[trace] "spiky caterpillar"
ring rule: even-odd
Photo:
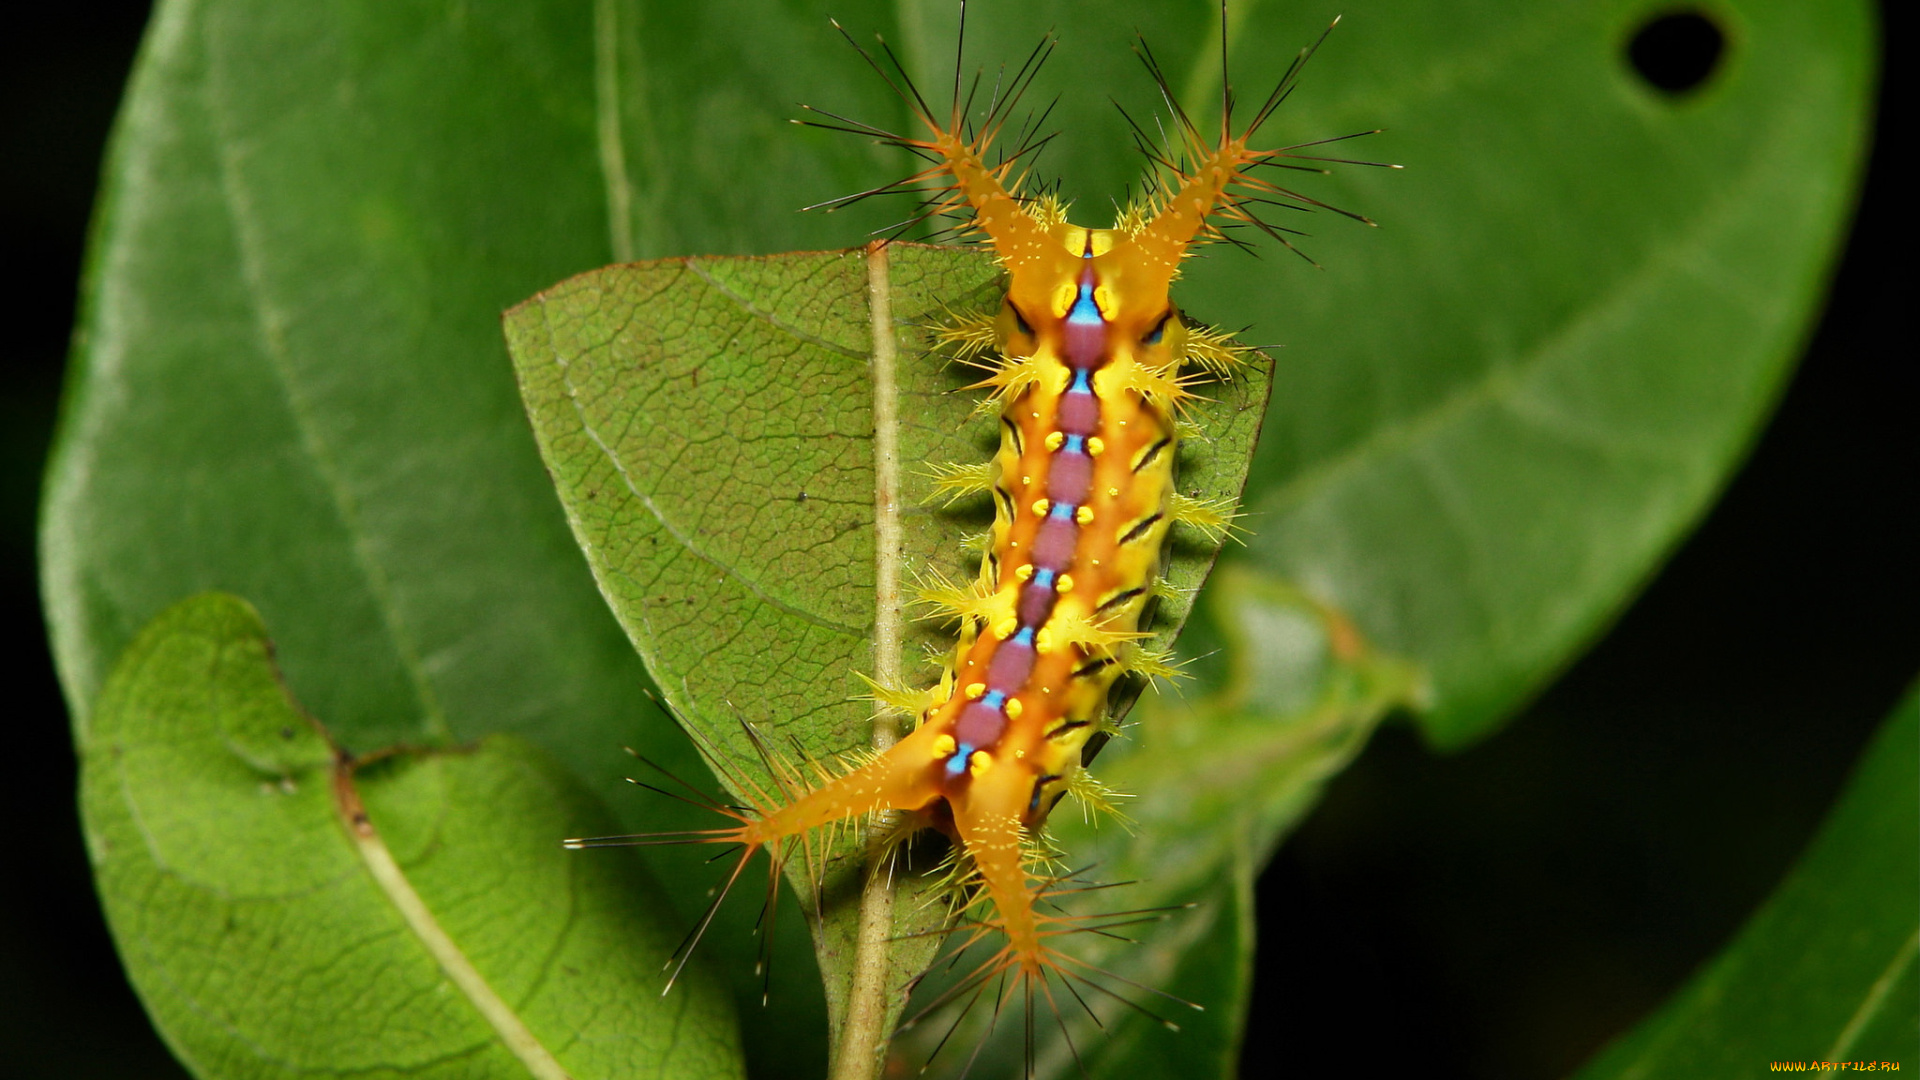
[[[1251,149],[1248,140],[1283,99],[1308,49],[1245,129],[1208,140],[1175,108],[1182,145],[1156,157],[1161,170],[1151,196],[1106,230],[1077,227],[1051,197],[1023,198],[1013,172],[1025,147],[990,165],[987,158],[1006,111],[1003,104],[969,135],[957,85],[951,117],[936,120],[909,83],[901,93],[926,131],[919,137],[899,136],[837,117],[833,121],[928,157],[933,166],[890,187],[939,186],[929,212],[955,214],[991,245],[1007,275],[1007,292],[996,319],[963,321],[943,331],[947,340],[990,373],[978,385],[1000,409],[1001,445],[989,468],[956,464],[937,471],[938,485],[950,494],[991,490],[996,516],[978,578],[969,589],[935,581],[923,598],[960,624],[960,639],[936,688],[919,694],[881,687],[879,697],[916,713],[919,725],[892,747],[790,799],[763,805],[722,838],[778,854],[787,842],[820,827],[886,810],[924,813],[956,838],[993,909],[985,921],[1005,935],[1005,945],[984,972],[1010,970],[1029,980],[1062,963],[1047,942],[1062,919],[1035,910],[1040,885],[1032,840],[1061,796],[1082,788],[1089,739],[1110,729],[1108,702],[1117,679],[1127,673],[1166,674],[1169,662],[1140,648],[1170,529],[1182,522],[1218,538],[1230,516],[1226,508],[1185,499],[1174,488],[1181,411],[1192,366],[1227,375],[1243,360],[1224,334],[1187,328],[1167,294],[1183,259],[1199,242],[1219,238],[1222,219],[1264,226],[1242,200],[1247,194],[1294,196],[1248,172],[1288,151]],[[1006,96],[1014,102],[1044,54],[1038,50]]]
[[[1291,73],[1246,130],[1207,141],[1176,112],[1184,145],[1163,152],[1160,196],[1128,210],[1112,230],[1075,227],[1050,198],[1024,198],[1012,173],[1026,146],[990,165],[988,159],[1005,105],[992,111],[976,135],[964,129],[957,88],[953,115],[941,124],[907,91],[926,132],[919,139],[860,129],[931,158],[933,167],[892,187],[942,184],[932,209],[957,214],[993,246],[1008,281],[997,317],[960,321],[943,332],[956,351],[989,371],[979,386],[1001,413],[999,452],[992,462],[946,466],[937,481],[947,493],[992,492],[996,515],[977,580],[966,588],[932,581],[926,597],[962,625],[941,684],[922,695],[887,687],[879,694],[919,717],[917,729],[888,750],[845,762],[843,773],[807,776],[762,751],[777,784],[770,791],[729,770],[729,779],[752,808],[732,811],[739,823],[700,838],[741,843],[745,858],[764,847],[777,863],[811,834],[883,810],[904,811],[953,835],[979,888],[970,904],[992,909],[981,921],[1005,933],[1006,944],[981,972],[1013,972],[1026,982],[1071,963],[1047,942],[1079,924],[1035,909],[1048,880],[1035,868],[1033,839],[1064,792],[1085,789],[1089,741],[1109,728],[1113,686],[1124,672],[1165,673],[1167,661],[1139,647],[1169,533],[1178,520],[1215,533],[1226,526],[1226,509],[1187,501],[1173,489],[1181,411],[1192,366],[1230,374],[1240,356],[1223,335],[1187,328],[1167,297],[1182,258],[1228,218],[1258,224],[1237,193],[1281,193],[1246,174],[1287,152],[1250,150],[1247,141],[1290,85]]]

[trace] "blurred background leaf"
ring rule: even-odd
[[[1920,1051],[1920,909],[1911,901],[1920,881],[1920,703],[1920,695],[1910,692],[1870,744],[1817,837],[1783,884],[1733,941],[1666,1006],[1609,1047],[1576,1080],[1742,1077],[1755,1074],[1772,1062],[1912,1062]]]
[[[445,88],[408,88],[403,64],[387,64],[367,42],[350,34],[303,35],[283,25],[275,31],[304,43],[321,42],[337,57],[382,60],[356,69],[356,78],[332,81],[328,102],[348,113],[325,147],[288,147],[288,129],[253,125],[260,117],[228,117],[224,137],[235,139],[216,176],[179,183],[176,188],[218,201],[223,190],[254,198],[253,228],[269,232],[285,221],[338,223],[331,237],[307,238],[318,245],[300,256],[306,263],[282,253],[256,261],[249,272],[279,298],[278,314],[255,326],[260,342],[279,341],[288,351],[275,374],[283,379],[299,376],[302,342],[339,341],[375,347],[365,385],[339,385],[323,375],[308,386],[309,402],[350,403],[355,422],[418,426],[410,446],[419,451],[401,459],[383,459],[352,425],[332,428],[343,420],[325,416],[307,429],[322,445],[333,445],[338,458],[331,487],[324,477],[304,479],[309,495],[300,495],[301,484],[284,484],[271,477],[274,470],[298,464],[299,447],[291,457],[259,452],[235,456],[229,448],[248,443],[241,436],[246,429],[236,426],[211,425],[224,434],[200,450],[213,466],[195,473],[192,433],[159,430],[152,433],[156,443],[180,453],[149,478],[166,486],[151,492],[130,476],[90,475],[89,480],[137,494],[133,508],[147,507],[149,534],[120,524],[97,538],[123,545],[113,557],[96,565],[103,569],[85,585],[96,590],[83,606],[94,612],[84,631],[100,636],[93,659],[69,656],[68,665],[83,674],[110,659],[116,640],[122,642],[151,608],[172,598],[167,591],[223,582],[204,580],[228,556],[237,556],[236,567],[260,551],[279,557],[323,551],[313,562],[294,565],[310,578],[302,587],[327,591],[336,582],[347,580],[353,587],[301,602],[326,601],[335,622],[323,626],[324,619],[305,630],[312,643],[325,647],[314,656],[326,663],[369,664],[365,683],[308,676],[313,691],[331,703],[338,696],[343,720],[357,737],[375,740],[415,726],[428,730],[434,722],[434,701],[455,736],[488,729],[489,724],[520,725],[536,736],[549,717],[565,714],[600,744],[570,755],[563,746],[559,752],[592,779],[610,783],[618,763],[602,748],[641,729],[642,720],[622,715],[631,699],[632,659],[602,614],[598,631],[587,614],[597,600],[580,584],[564,584],[564,575],[554,580],[506,581],[503,570],[488,576],[463,574],[450,595],[399,575],[385,609],[428,613],[425,630],[412,647],[416,651],[411,661],[399,643],[379,644],[390,631],[367,620],[384,609],[379,598],[368,599],[364,583],[328,576],[341,563],[338,555],[323,555],[352,547],[338,542],[343,529],[289,527],[282,536],[223,537],[210,534],[195,522],[216,520],[202,499],[238,499],[232,491],[203,490],[194,476],[217,475],[224,480],[249,478],[270,496],[266,505],[284,505],[301,497],[330,514],[354,509],[359,520],[383,523],[388,539],[347,553],[350,558],[367,557],[379,564],[396,555],[402,562],[422,552],[404,541],[416,537],[416,542],[445,542],[449,536],[486,545],[518,546],[520,553],[545,552],[557,567],[564,551],[565,533],[525,508],[543,505],[534,501],[541,482],[536,468],[511,465],[512,455],[489,457],[512,445],[517,429],[486,379],[470,384],[457,378],[470,358],[491,348],[505,374],[497,343],[479,338],[460,303],[474,311],[497,307],[554,278],[605,261],[625,243],[636,255],[670,250],[777,250],[805,246],[843,246],[862,226],[845,220],[787,216],[787,207],[808,199],[787,199],[777,185],[743,184],[734,159],[711,147],[725,143],[736,129],[711,123],[713,117],[739,120],[757,116],[767,125],[757,133],[743,123],[741,143],[762,153],[785,153],[771,125],[789,114],[794,97],[827,105],[846,105],[820,89],[829,82],[848,86],[848,101],[872,103],[880,99],[858,71],[828,38],[814,12],[781,22],[756,9],[756,19],[773,28],[766,41],[792,32],[799,44],[783,42],[776,56],[754,51],[754,40],[727,34],[705,34],[690,26],[675,30],[675,19],[707,18],[666,14],[644,34],[629,29],[631,45],[648,41],[656,28],[663,35],[682,32],[704,43],[700,48],[672,52],[657,68],[615,65],[618,71],[658,71],[661,85],[669,88],[687,80],[677,72],[699,70],[744,71],[746,87],[719,82],[694,120],[668,109],[640,110],[638,129],[625,144],[635,156],[652,152],[657,173],[645,173],[646,160],[636,157],[632,173],[658,181],[639,185],[650,197],[668,198],[681,180],[700,193],[665,218],[635,212],[630,222],[671,221],[686,234],[642,236],[638,225],[621,241],[622,230],[607,230],[603,195],[556,183],[567,161],[588,163],[596,172],[599,162],[591,149],[555,156],[520,146],[490,166],[478,147],[461,135],[494,114],[511,115],[520,109],[550,109],[563,120],[547,133],[564,128],[568,112],[547,98],[528,101],[495,87],[498,97],[460,99]],[[1575,1062],[1587,1046],[1629,1022],[1713,945],[1767,887],[1796,846],[1805,823],[1816,819],[1850,749],[1846,739],[1832,737],[1838,748],[1811,762],[1803,738],[1788,720],[1778,720],[1772,742],[1756,738],[1752,716],[1784,716],[1776,690],[1785,677],[1804,678],[1802,694],[1855,696],[1829,710],[1831,714],[1872,717],[1911,666],[1911,634],[1904,619],[1874,614],[1898,612],[1903,595],[1911,596],[1911,567],[1902,559],[1887,559],[1878,573],[1853,575],[1873,552],[1899,552],[1901,518],[1882,518],[1880,526],[1830,525],[1829,522],[1858,522],[1858,515],[1889,513],[1872,499],[1886,490],[1903,490],[1858,465],[1885,460],[1890,450],[1899,467],[1911,469],[1911,449],[1892,441],[1875,444],[1871,417],[1884,415],[1892,399],[1891,366],[1874,366],[1877,341],[1870,333],[1833,354],[1822,387],[1852,404],[1815,406],[1817,419],[1802,422],[1809,433],[1795,450],[1778,452],[1785,459],[1774,483],[1736,503],[1722,548],[1741,553],[1731,560],[1716,555],[1697,556],[1705,564],[1696,584],[1652,610],[1671,616],[1654,620],[1661,629],[1654,634],[1657,644],[1606,649],[1575,673],[1568,694],[1578,694],[1586,671],[1585,698],[1548,695],[1525,734],[1453,765],[1432,765],[1396,734],[1371,757],[1380,764],[1369,772],[1368,762],[1336,785],[1319,839],[1297,846],[1298,857],[1352,878],[1354,865],[1323,854],[1332,839],[1356,830],[1392,836],[1378,820],[1383,815],[1411,822],[1399,835],[1420,837],[1447,822],[1471,823],[1446,833],[1456,846],[1475,836],[1481,862],[1524,866],[1532,847],[1581,867],[1577,873],[1550,876],[1563,883],[1541,890],[1539,875],[1527,875],[1529,890],[1491,891],[1501,905],[1531,890],[1535,892],[1533,909],[1552,913],[1538,921],[1565,924],[1573,915],[1599,923],[1632,946],[1606,958],[1594,943],[1606,934],[1562,938],[1576,942],[1560,955],[1566,956],[1566,972],[1530,964],[1507,980],[1485,977],[1508,969],[1500,960],[1518,933],[1524,941],[1546,940],[1545,928],[1526,925],[1526,918],[1482,935],[1493,947],[1449,944],[1472,940],[1473,927],[1489,924],[1486,906],[1463,901],[1460,890],[1445,883],[1474,882],[1476,888],[1492,868],[1472,859],[1441,860],[1422,854],[1434,846],[1406,841],[1419,851],[1391,862],[1425,867],[1432,885],[1423,890],[1385,890],[1370,885],[1358,891],[1361,903],[1330,903],[1331,918],[1301,920],[1323,931],[1314,938],[1336,954],[1338,963],[1315,964],[1298,953],[1314,946],[1297,940],[1284,941],[1283,969],[1333,972],[1335,978],[1368,971],[1377,950],[1386,951],[1384,928],[1410,925],[1408,918],[1394,919],[1385,896],[1421,897],[1420,920],[1446,927],[1428,952],[1451,955],[1458,963],[1447,979],[1470,990],[1449,994],[1447,986],[1421,987],[1419,978],[1372,979],[1369,984],[1407,995],[1403,1032],[1428,1031],[1420,1061],[1424,1070],[1431,1060],[1432,1047],[1451,1047],[1456,1060],[1492,1060],[1515,1074],[1544,1075]],[[366,141],[368,120],[381,112],[367,103],[384,92],[436,104],[444,124],[428,124],[424,147],[449,136],[469,159],[470,175],[454,176],[450,165],[408,143],[408,151],[348,186],[304,183],[302,177],[332,175],[326,171],[340,160],[359,160],[360,156],[328,149]],[[811,164],[779,160],[771,176],[798,175],[808,169],[827,194],[849,189],[858,177],[884,171],[888,163],[875,160],[862,148],[833,140],[818,147],[800,142]],[[1786,799],[1766,798],[1764,815],[1772,827],[1752,851],[1720,842],[1726,830],[1743,815],[1731,807],[1752,804],[1752,791],[1769,769],[1795,769],[1796,777],[1809,769],[1825,777],[1796,789]],[[1595,864],[1596,853],[1629,841],[1652,844],[1653,855],[1681,866],[1677,874],[1648,880],[1639,869],[1607,877],[1591,870],[1607,886],[1585,895],[1619,902],[1574,899],[1584,868]],[[456,426],[437,427],[446,416],[422,416],[408,413],[423,395],[421,385],[408,385],[406,370],[376,370],[378,356],[450,358],[426,396],[442,404],[447,415],[462,414],[475,430],[492,432],[486,439],[454,438]],[[1662,812],[1663,799],[1678,798],[1671,783],[1674,770],[1693,773],[1731,758],[1737,767],[1719,789],[1746,795],[1747,803],[1702,799],[1693,817]],[[1309,87],[1331,95],[1297,116],[1303,124],[1320,117],[1345,116],[1329,109],[1344,102],[1364,105],[1367,72],[1340,71],[1334,48],[1317,61]],[[299,50],[284,42],[272,58],[246,55],[227,57],[226,85],[244,87],[238,99],[276,116],[288,103],[267,95],[262,65],[278,68]],[[1285,272],[1291,289],[1289,301],[1299,305],[1301,323],[1275,321],[1256,340],[1283,339],[1297,356],[1319,347],[1308,332],[1317,278],[1294,266]],[[528,30],[506,44],[495,40],[481,54],[497,62],[488,71],[536,81],[555,72],[576,79],[588,66],[551,64],[545,67],[527,58],[528,43],[540,37]],[[1357,230],[1320,240],[1312,250],[1330,267],[1327,277],[1391,267],[1371,234],[1366,243],[1350,243]],[[1643,837],[1644,829],[1594,835],[1598,816],[1587,809],[1590,802],[1624,801],[1658,821],[1695,821],[1692,845],[1687,830],[1668,827],[1659,836]],[[167,275],[158,273],[147,314],[164,315],[171,324],[202,317],[208,304],[218,300],[218,290],[189,289],[190,295],[168,297]],[[1401,220],[1391,219],[1393,192],[1409,188],[1371,190],[1356,202],[1396,230],[1444,229],[1444,221],[1402,213]],[[1261,894],[1287,905],[1315,895],[1299,864],[1284,862],[1270,877]],[[1105,50],[1111,58],[1124,44],[1111,29],[1061,19],[1070,47]],[[199,14],[211,29],[206,41],[231,45],[250,29],[245,13],[210,7]],[[1614,910],[1663,912],[1654,923],[1679,922],[1672,928],[1680,952],[1654,944],[1650,928],[1608,922]],[[530,201],[522,204],[490,203],[485,213],[462,201],[462,184],[486,184],[488,176]],[[1130,175],[1133,165],[1112,157],[1115,168],[1105,171],[1091,156],[1075,155],[1073,168],[1061,168],[1072,183],[1103,184],[1106,176]],[[1579,1000],[1538,992],[1536,979],[1559,987],[1591,985],[1596,971],[1603,990],[1596,1008],[1553,1004]],[[1554,626],[1566,647],[1592,631],[1610,608],[1573,612]],[[491,605],[500,604],[499,612],[511,613],[515,602],[538,614],[539,632],[525,632],[504,646],[490,632],[503,624],[525,627],[525,619],[497,618]],[[420,281],[453,282],[467,299],[423,308],[408,296],[418,296]],[[1158,42],[1197,48],[1198,23],[1142,27]],[[409,40],[426,50],[415,54],[441,65],[460,60],[449,38],[425,34]],[[1544,798],[1576,826],[1548,836],[1552,814],[1516,810],[1512,801]],[[39,442],[34,430],[44,431],[44,405],[31,422],[7,428],[22,433],[20,451],[29,468]],[[244,404],[247,379],[215,381],[207,401]],[[460,485],[444,482],[456,466],[487,474],[468,499],[454,497]],[[14,925],[45,925],[49,908],[36,896],[8,898],[29,914]],[[999,22],[1011,34],[1038,32],[1020,23],[1018,13],[976,16],[983,33]],[[1503,693],[1523,693],[1554,665],[1531,663],[1525,678],[1505,678]],[[147,579],[142,568],[154,560],[190,558],[184,572]],[[389,693],[411,706],[381,717],[370,696],[355,704],[355,694]],[[1488,1034],[1465,1020],[1501,1017],[1526,1039]],[[1622,717],[1643,723],[1640,738],[1597,744],[1606,753],[1592,753],[1598,740],[1621,730]],[[1706,883],[1683,894],[1688,898],[1662,907],[1661,881]],[[1192,304],[1204,318],[1249,318],[1260,311]],[[189,216],[178,207],[154,209],[155,227],[183,227]],[[1656,959],[1624,981],[1619,977],[1619,955],[1648,955]],[[1436,796],[1430,793],[1451,775],[1472,778],[1460,784],[1470,798]],[[1868,301],[1866,325],[1873,326],[1871,298],[1889,286],[1869,269],[1862,285]],[[1488,690],[1485,702],[1455,715],[1486,718],[1499,713],[1498,694]],[[1683,710],[1674,686],[1695,686],[1708,708]],[[570,629],[567,621],[551,619],[551,604],[571,604],[586,622]],[[587,144],[591,116],[573,115],[568,130],[577,144]],[[293,189],[271,195],[292,200],[279,208],[260,203],[277,176]],[[1355,11],[1352,24],[1335,38],[1337,46],[1361,38],[1365,19]],[[1676,528],[1692,512],[1687,506],[1663,503],[1667,524]],[[110,200],[105,218],[109,232],[121,234],[136,223],[118,217]],[[418,506],[406,504],[418,495],[420,478],[429,478],[439,497]],[[1355,317],[1344,308],[1321,322],[1346,334]],[[570,214],[601,218],[597,226],[574,230],[561,219]],[[190,123],[163,131],[147,129],[154,136],[196,138]],[[179,244],[178,258],[189,260],[207,255],[207,245]],[[225,355],[219,348],[198,356],[183,350],[180,362],[188,376],[193,376],[191,360]],[[1281,1009],[1289,1023],[1312,1023],[1313,1009]],[[851,26],[886,26],[879,16],[862,20],[859,13],[841,12]],[[367,291],[366,276],[376,271],[398,286]],[[232,417],[235,423],[255,423],[284,434],[260,413]],[[1625,42],[1612,37],[1603,56],[1621,64]],[[483,21],[470,12],[460,32],[489,33]],[[450,210],[479,216],[432,225],[436,214]],[[1563,1017],[1580,1014],[1578,1023],[1537,1016],[1538,1009],[1558,1007]],[[1702,678],[1699,668],[1712,664],[1718,649],[1722,678]],[[21,945],[29,970],[46,945]],[[521,235],[531,247],[503,254],[509,236]],[[75,417],[115,403],[110,400],[83,401]],[[1408,958],[1419,950],[1400,950],[1405,971],[1442,970],[1421,967]],[[1465,23],[1452,31],[1471,41],[1483,28]],[[1283,978],[1256,983],[1256,1002],[1263,986],[1286,992]],[[1719,872],[1699,861],[1702,850],[1723,861]],[[426,524],[437,515],[452,514],[456,523],[445,527]],[[654,815],[652,806],[619,807],[629,815]],[[982,36],[978,56],[1008,55],[987,51],[998,46]],[[1665,541],[1642,544],[1642,558],[1651,558]],[[1062,107],[1103,108],[1097,102],[1075,102],[1071,94]],[[1405,120],[1376,114],[1361,122],[1389,119],[1405,133]],[[598,251],[568,254],[570,242],[584,243]],[[1701,624],[1713,610],[1741,615]],[[781,211],[761,219],[755,199]],[[1825,544],[1826,557],[1808,557],[1808,545]],[[1450,25],[1445,19],[1420,24],[1436,33]],[[1838,603],[1856,614],[1845,619],[1832,615]],[[1128,70],[1125,85],[1141,89],[1140,77]],[[1303,23],[1323,21],[1324,13],[1302,13]],[[1344,362],[1326,378],[1338,379],[1352,366]],[[209,98],[186,101],[187,111],[207,105]],[[16,72],[47,73],[31,63],[14,69]],[[1696,481],[1696,503],[1712,481]],[[551,272],[537,278],[535,264],[545,261]],[[222,322],[210,317],[202,330],[216,331]],[[1350,46],[1356,50],[1387,47],[1377,42]],[[797,57],[813,67],[791,72]],[[81,168],[76,190],[85,192],[85,170]],[[404,131],[374,139],[407,140]],[[38,172],[19,182],[46,183]],[[1085,65],[1063,69],[1085,78]],[[1405,326],[1365,332],[1412,332]],[[459,613],[486,607],[487,613],[467,617]],[[176,387],[184,401],[190,377]],[[1299,1052],[1301,1039],[1288,1044],[1290,1056]],[[806,86],[789,91],[783,77]],[[900,35],[910,43],[914,39],[910,24]],[[29,1011],[50,1007],[40,1001],[29,1002]],[[1876,631],[1840,638],[1864,626]],[[44,797],[31,810],[46,815]],[[264,589],[263,607],[272,599],[273,588]],[[63,1030],[62,1024],[37,1025],[48,1031]],[[48,752],[61,756],[65,751],[54,742]],[[1862,334],[1856,323],[1839,332]],[[1091,204],[1101,191],[1082,192]],[[189,534],[192,544],[167,539]],[[1621,648],[1639,665],[1619,659]],[[354,626],[372,626],[372,633],[355,632]],[[247,470],[224,467],[237,459]],[[144,397],[132,399],[134,405],[153,404]],[[413,217],[423,204],[434,211]],[[45,1045],[46,1036],[22,1045]],[[171,579],[175,585],[140,584]],[[1610,814],[1616,820],[1633,820],[1631,815]],[[99,339],[88,347],[109,350]],[[139,600],[140,589],[149,589],[148,600]],[[1326,246],[1337,242],[1339,259]],[[1360,864],[1363,879],[1373,864]],[[401,659],[382,660],[382,650]],[[550,679],[539,671],[560,669]],[[120,467],[141,467],[135,462],[119,462]],[[1648,603],[1661,604],[1661,590]],[[1897,665],[1876,658],[1899,657]],[[235,182],[237,189],[222,189],[221,184]],[[1284,906],[1278,914],[1284,922],[1289,912]],[[1517,767],[1510,754],[1522,753]],[[1618,678],[1623,666],[1632,676]],[[1407,803],[1418,792],[1422,802]],[[1571,788],[1555,781],[1572,779]],[[1250,71],[1239,82],[1257,77]]]
[[[130,974],[176,1052],[202,1075],[267,1080],[314,1076],[731,1079],[743,1076],[730,998],[720,981],[691,972],[672,998],[657,993],[654,970],[680,934],[659,888],[632,859],[581,860],[560,848],[553,838],[605,829],[604,810],[543,753],[510,735],[493,736],[468,749],[400,753],[346,767],[326,731],[288,696],[258,614],[239,597],[207,592],[173,604],[144,628],[111,673],[83,748],[82,792],[89,853]]]

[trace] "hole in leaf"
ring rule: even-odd
[[[1678,10],[1658,15],[1647,22],[1632,36],[1627,48],[1627,57],[1634,70],[1651,85],[1669,94],[1678,95],[1697,89],[1711,77],[1718,67],[1726,46],[1726,35],[1710,17],[1696,10]]]

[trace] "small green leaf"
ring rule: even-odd
[[[750,722],[782,756],[791,748],[824,760],[870,745],[874,710],[860,673],[922,687],[937,677],[922,659],[953,644],[948,629],[916,621],[904,587],[936,573],[957,582],[978,572],[962,541],[992,521],[987,498],[943,510],[927,464],[986,460],[998,440],[997,422],[961,390],[980,375],[936,353],[931,327],[952,312],[997,309],[999,269],[982,250],[898,244],[881,248],[758,258],[693,258],[611,267],[568,280],[510,312],[505,323],[535,431],[577,537],[608,600],[675,708],[712,751],[736,797],[748,800],[767,778],[742,725]],[[1202,498],[1232,497],[1242,485],[1267,390],[1264,358],[1242,376],[1211,388],[1189,417],[1207,436],[1183,444],[1180,489]],[[924,934],[945,916],[917,880],[898,901],[894,978],[899,987],[925,967],[938,943]],[[836,1019],[851,972],[855,887],[831,885],[819,953]],[[1173,547],[1168,579],[1182,594],[1163,603],[1152,645],[1170,644],[1219,548],[1191,535]],[[897,491],[898,547],[877,551],[881,489]],[[841,850],[858,867],[858,846]],[[892,460],[877,448],[897,442]]]
[[[166,610],[136,639],[108,681],[82,752],[86,836],[110,923],[134,983],[175,1052],[201,1078],[348,1077],[713,1078],[743,1075],[731,1008],[718,983],[694,971],[666,998],[655,970],[674,941],[673,917],[634,859],[583,860],[561,850],[556,838],[606,828],[602,814],[545,755],[511,736],[496,736],[467,751],[400,751],[352,765],[285,693],[258,615],[238,597],[205,593]]]
[[[1577,1080],[1711,1080],[1761,1075],[1774,1063],[1857,1062],[1920,1064],[1920,812],[1920,691],[1913,691],[1894,711],[1869,747],[1815,840],[1788,877],[1733,941],[1662,1009],[1603,1052],[1578,1075]]]

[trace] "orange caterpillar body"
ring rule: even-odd
[[[999,317],[949,328],[944,336],[992,374],[980,383],[1001,406],[1001,449],[989,468],[950,466],[939,477],[949,492],[992,490],[997,514],[978,580],[968,589],[937,582],[923,597],[961,623],[961,638],[938,687],[917,694],[883,687],[878,696],[919,716],[916,729],[876,756],[782,805],[763,807],[720,838],[780,854],[786,841],[841,820],[884,811],[928,812],[944,804],[954,835],[989,899],[1006,945],[982,973],[1012,971],[1028,980],[1059,964],[1046,939],[1073,930],[1073,920],[1035,910],[1047,879],[1037,871],[1034,836],[1059,798],[1082,785],[1088,739],[1110,728],[1108,695],[1122,673],[1168,674],[1168,661],[1139,647],[1171,526],[1182,521],[1218,539],[1230,514],[1176,493],[1174,470],[1188,364],[1227,374],[1241,357],[1221,334],[1186,327],[1167,295],[1182,260],[1197,241],[1217,237],[1216,217],[1265,226],[1242,206],[1238,191],[1292,195],[1247,174],[1249,168],[1286,151],[1249,149],[1246,142],[1292,83],[1291,71],[1250,126],[1206,141],[1175,108],[1184,139],[1178,155],[1161,156],[1160,197],[1126,212],[1111,230],[1073,226],[1056,200],[1022,197],[1009,176],[1020,153],[991,166],[985,158],[998,126],[991,115],[976,138],[966,136],[958,94],[950,122],[939,124],[911,92],[903,94],[928,131],[914,139],[859,127],[934,160],[934,166],[896,186],[945,183],[933,211],[957,214],[992,244],[1009,279]]]

